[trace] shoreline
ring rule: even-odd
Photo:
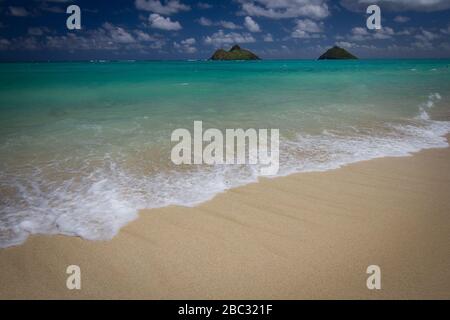
[[[264,180],[271,180],[289,177],[294,175],[316,173],[324,173],[344,168],[356,164],[379,159],[394,159],[414,156],[416,154],[428,150],[436,150],[450,148],[450,133],[440,134],[435,136],[443,139],[438,142],[435,141],[433,146],[418,146],[410,147],[410,150],[405,150],[384,154],[373,154],[367,158],[360,158],[341,160],[334,163],[328,163],[323,167],[312,168],[302,171],[302,169],[292,169],[290,171],[271,176],[258,175],[251,180],[243,182],[238,182],[230,186],[224,187],[219,190],[215,190],[212,194],[208,194],[201,199],[194,200],[190,202],[166,204],[159,207],[151,207],[140,209],[132,209],[132,213],[128,213],[128,217],[123,220],[112,238],[108,237],[91,237],[88,235],[82,235],[72,232],[65,232],[60,229],[49,231],[42,233],[36,232],[28,234],[23,242],[18,242],[4,246],[0,246],[0,250],[13,247],[20,246],[26,243],[30,237],[37,236],[53,236],[57,235],[61,236],[78,237],[84,240],[97,241],[110,241],[120,233],[123,228],[139,219],[142,213],[147,211],[160,210],[173,207],[190,208],[195,208],[211,201],[217,197],[232,190],[248,186],[253,184],[257,184]]]
[[[450,149],[426,149],[407,157],[394,157],[366,160],[325,172],[297,173],[285,177],[263,178],[257,182],[230,189],[195,207],[170,207],[139,211],[139,218],[126,225],[113,240],[100,242],[65,236],[32,235],[24,244],[0,250],[0,298],[13,299],[27,298],[64,299],[80,298],[221,299],[237,299],[384,298],[388,299],[423,298],[450,299],[449,255],[450,207],[448,192],[450,185]],[[380,265],[382,272],[382,291],[369,291],[366,287],[366,267],[372,264]],[[79,264],[82,271],[82,291],[66,290],[66,266]]]

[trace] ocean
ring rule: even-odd
[[[120,62],[26,63],[0,64],[0,248],[22,244],[30,234],[61,234],[93,240],[110,240],[123,226],[137,217],[138,210],[172,205],[195,206],[228,189],[258,181],[259,171],[256,165],[174,165],[169,157],[172,149],[171,134],[177,128],[193,129],[194,121],[202,121],[204,128],[280,129],[280,176],[301,172],[324,171],[338,168],[344,165],[374,158],[407,156],[423,149],[449,147],[445,135],[450,132],[450,60],[377,60],[343,61],[280,60],[276,61],[234,62],[193,61],[149,62],[128,61]]]

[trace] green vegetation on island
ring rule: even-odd
[[[358,59],[357,57],[350,53],[346,50],[337,46],[334,46],[334,47],[328,50],[323,54],[320,56],[318,60],[328,60],[326,59],[335,60],[341,60]]]
[[[236,45],[235,45],[228,51],[221,49],[217,50],[213,55],[210,60],[260,60],[260,58],[256,55],[250,51],[240,48],[240,46]]]

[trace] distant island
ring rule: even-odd
[[[260,58],[255,54],[248,50],[242,49],[239,45],[235,45],[228,51],[221,49],[217,50],[210,59],[213,60],[260,60]]]
[[[337,46],[334,46],[334,47],[328,50],[317,59],[320,60],[341,60],[358,59],[357,57],[350,53],[346,50]]]

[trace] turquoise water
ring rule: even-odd
[[[329,170],[350,163],[384,156],[405,156],[422,149],[448,147],[444,135],[450,131],[450,60],[376,60],[370,61],[336,61],[180,62],[34,63],[0,64],[0,247],[20,244],[32,233],[76,235],[89,239],[111,239],[123,225],[135,218],[139,209],[161,207],[173,204],[191,206],[202,202],[227,189],[258,180],[258,171],[254,166],[175,166],[170,162],[171,132],[179,127],[193,130],[194,120],[202,120],[204,128],[272,128],[280,130],[280,176],[296,172]]]

